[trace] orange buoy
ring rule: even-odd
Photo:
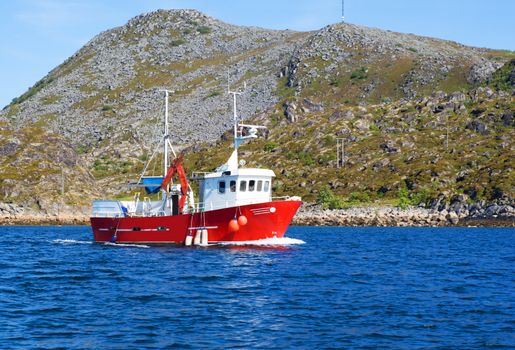
[[[246,217],[247,216],[241,215],[240,215],[237,220],[237,221],[240,226],[244,226],[246,225],[248,221]]]
[[[239,230],[239,226],[238,221],[239,220],[233,219],[229,221],[228,228],[229,232],[237,232]]]

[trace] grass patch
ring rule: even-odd
[[[271,152],[275,150],[278,146],[278,144],[274,142],[269,142],[264,145],[263,150],[266,152]]]
[[[362,67],[356,70],[351,73],[350,78],[352,80],[362,80],[367,79],[369,69],[366,67]]]
[[[171,44],[173,47],[177,47],[182,45],[186,43],[187,42],[183,39],[176,39],[171,41]]]
[[[219,91],[215,91],[211,92],[207,97],[209,97],[207,98],[214,97],[221,95],[221,92]]]
[[[512,75],[515,74],[515,59],[513,59],[495,72],[489,84],[489,85],[498,90],[510,91],[514,88],[515,82],[512,78]]]
[[[54,95],[50,95],[43,98],[42,101],[43,105],[49,105],[54,104],[60,101],[61,97],[59,96]]]
[[[212,29],[210,27],[206,26],[199,26],[198,28],[197,26],[197,31],[201,34],[208,34],[212,32]]]

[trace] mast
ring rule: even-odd
[[[164,147],[164,174],[163,174],[165,177],[168,170],[168,142],[169,136],[168,119],[169,115],[168,114],[168,103],[169,91],[164,89],[165,93],[165,111],[164,132],[163,141]]]
[[[230,92],[228,93],[233,95],[233,120],[234,126],[233,124],[234,144],[234,150],[237,150],[239,145],[238,141],[237,128],[238,124],[237,107],[237,95],[241,95],[243,93],[239,92],[235,92],[229,91]]]
[[[170,150],[175,158],[177,156],[173,147],[170,140],[169,129],[169,113],[168,109],[169,103],[169,94],[175,92],[168,90],[164,89],[159,91],[165,91],[165,115],[163,137],[162,141],[163,143],[164,160],[164,164],[163,176],[166,176],[169,166],[169,152]]]
[[[237,96],[245,94],[246,86],[245,82],[242,90],[232,91],[230,89],[229,74],[228,76],[228,87],[227,92],[233,96],[233,131],[234,141],[233,145],[234,149],[232,154],[226,164],[223,165],[217,169],[217,171],[229,169],[237,169],[239,164],[238,159],[238,148],[241,144],[247,140],[257,138],[258,129],[266,129],[266,127],[262,126],[239,123],[237,111]],[[244,136],[244,130],[248,133]]]

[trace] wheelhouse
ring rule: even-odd
[[[210,173],[195,177],[193,178],[199,181],[199,204],[203,210],[210,210],[242,205],[268,202],[272,200],[272,178],[276,176],[273,171],[268,169],[256,169],[238,168],[232,170]]]

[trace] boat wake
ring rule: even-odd
[[[51,241],[52,243],[57,244],[71,245],[74,244],[92,244],[96,242],[91,241],[85,241],[69,239],[56,239]],[[126,247],[145,248],[149,248],[151,247],[147,245],[135,244],[128,244],[118,243],[108,242],[104,242],[103,245],[121,247]]]
[[[219,245],[240,246],[281,246],[298,245],[305,244],[305,242],[299,239],[284,237],[280,238],[274,237],[275,238],[260,239],[262,240],[246,241],[222,242],[218,243]]]
[[[92,241],[84,241],[69,239],[56,239],[51,241],[51,242],[57,244],[68,244],[66,245],[75,244],[91,244],[94,242]]]
[[[104,242],[103,245],[121,247],[127,247],[144,248],[149,248],[151,247],[147,245],[137,244],[128,244],[109,242]]]

